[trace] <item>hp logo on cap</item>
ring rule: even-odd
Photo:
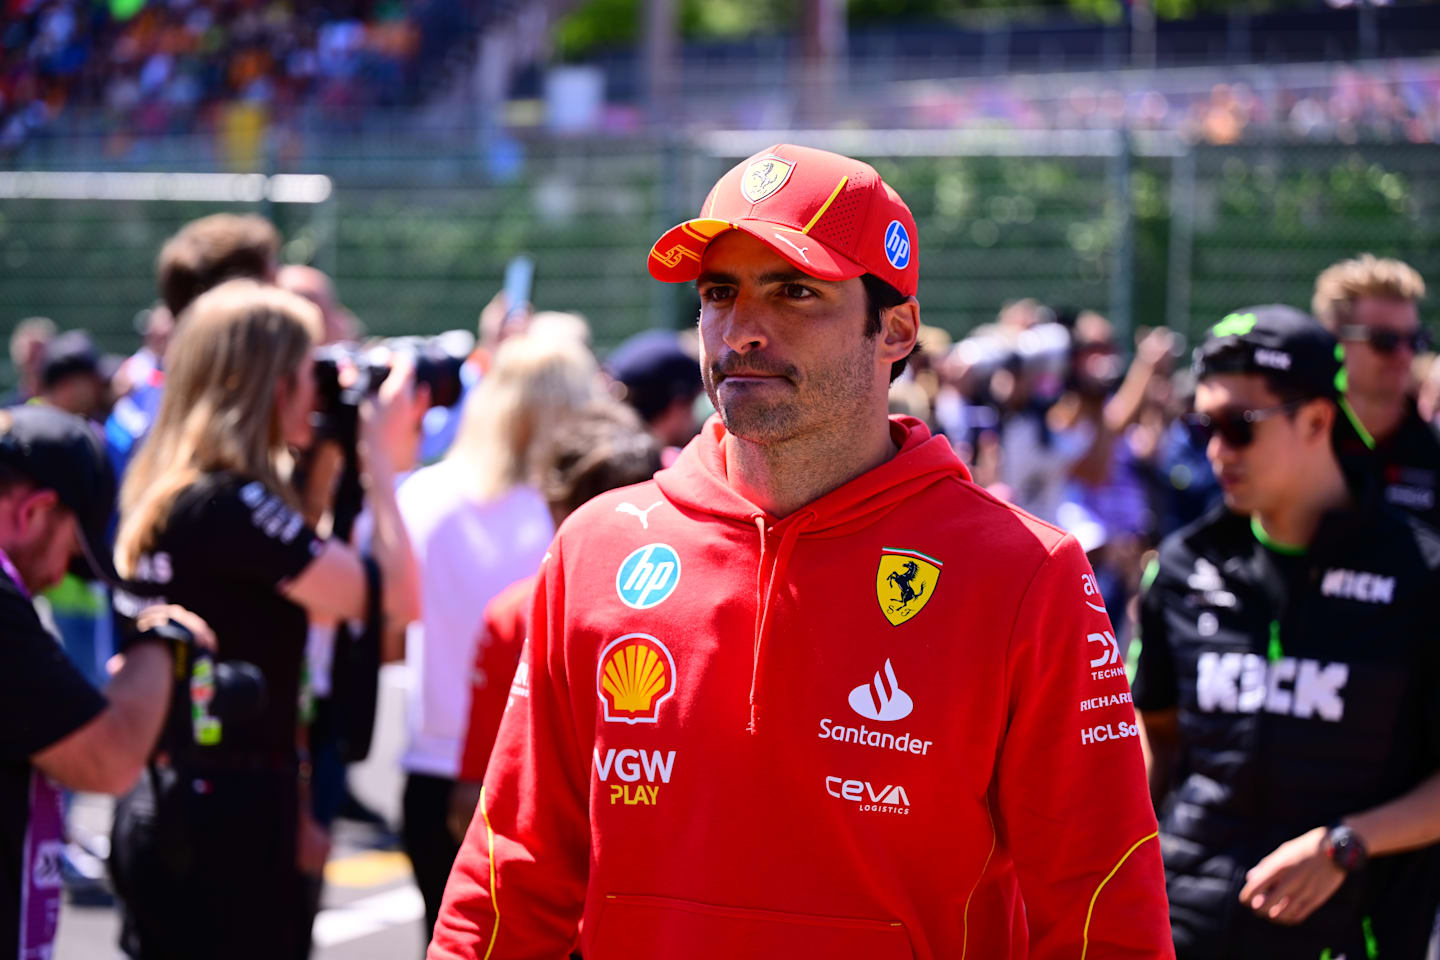
[[[911,255],[911,244],[906,227],[898,220],[892,220],[887,228],[884,238],[884,247],[887,260],[894,269],[902,270],[909,266]]]

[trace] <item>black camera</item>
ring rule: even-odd
[[[319,427],[343,438],[363,398],[374,394],[391,371],[391,357],[399,353],[414,356],[416,385],[423,384],[429,388],[430,406],[450,407],[457,403],[463,392],[461,369],[473,346],[474,339],[468,332],[456,330],[431,337],[396,337],[365,345],[343,343],[324,346],[316,350],[314,368],[317,390],[316,413]],[[354,379],[347,384],[342,383],[342,372],[346,367],[354,370]]]
[[[212,652],[198,645],[190,631],[172,620],[138,635],[132,642],[159,640],[171,650],[174,666],[170,709],[156,747],[179,763],[202,757],[205,749],[221,745],[228,729],[243,725],[263,712],[266,700],[266,686],[263,675],[255,665],[242,661],[217,662]]]

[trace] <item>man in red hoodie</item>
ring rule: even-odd
[[[1089,568],[1075,539],[977,488],[946,442],[912,418],[886,418],[888,382],[914,347],[918,330],[916,228],[906,204],[866,163],[783,143],[736,166],[713,187],[700,217],[669,230],[651,250],[650,273],[664,282],[698,281],[703,379],[719,414],[655,481],[598,496],[563,524],[539,576],[528,642],[469,833],[453,869],[428,957],[563,957],[578,938],[586,960],[816,956],[829,959],[1172,957],[1161,861],[1123,664]]]

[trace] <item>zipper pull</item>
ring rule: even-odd
[[[1267,655],[1269,662],[1274,663],[1283,658],[1284,653],[1280,638],[1280,623],[1276,621],[1271,621],[1269,629],[1269,641]]]

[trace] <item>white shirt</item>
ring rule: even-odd
[[[506,586],[537,571],[555,531],[548,507],[536,490],[520,485],[491,502],[479,503],[469,497],[456,464],[444,461],[417,471],[399,487],[398,504],[420,568],[422,619],[407,630],[406,664],[410,674],[407,720],[409,743],[400,763],[411,772],[451,778],[457,775],[468,708],[476,642],[486,604]]]

